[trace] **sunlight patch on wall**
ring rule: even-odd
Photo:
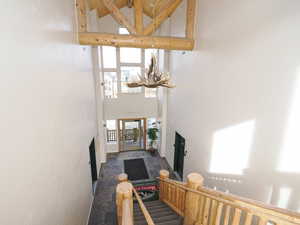
[[[211,159],[210,168],[210,172],[214,173],[229,174],[239,175],[243,174],[243,170],[247,168],[248,160],[250,153],[253,137],[255,126],[255,120],[250,120],[252,121],[247,121],[234,126],[229,127],[215,132],[213,138],[212,154]]]
[[[290,109],[286,132],[284,138],[283,147],[281,151],[279,165],[279,171],[284,172],[300,172],[300,165],[299,161],[300,153],[300,76],[296,84],[292,101],[293,101]],[[300,74],[300,69],[299,72]]]
[[[277,206],[281,208],[287,208],[288,206],[289,201],[291,194],[291,188],[285,187],[281,187],[279,191],[279,195],[278,199]]]

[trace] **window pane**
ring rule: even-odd
[[[119,34],[129,34],[128,30],[127,29],[127,28],[122,27],[120,28],[119,29]]]
[[[145,49],[145,68],[148,68],[151,62],[151,59],[153,53],[157,58],[158,56],[158,50],[156,49]]]
[[[117,98],[117,76],[116,72],[104,72],[104,83],[105,83],[104,87],[105,97],[108,98]]]
[[[120,48],[120,59],[121,63],[141,63],[141,49],[135,48]]]
[[[103,67],[106,68],[116,68],[116,48],[114,47],[108,46],[104,46],[102,47],[103,55],[102,53],[103,57],[103,65],[104,63]]]
[[[106,123],[106,128],[109,130],[116,130],[116,120],[107,120]]]
[[[107,142],[109,143],[113,143],[117,141],[117,135],[116,124],[116,120],[107,120],[106,123],[107,138]]]
[[[155,98],[156,96],[156,94],[157,88],[145,88],[145,97],[148,98]]]
[[[141,68],[139,67],[121,67],[121,92],[124,93],[140,93],[142,89],[140,88],[142,87],[134,88],[128,88],[126,84],[129,82],[134,82],[138,80],[138,75],[142,74],[141,73]]]

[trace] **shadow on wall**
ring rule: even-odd
[[[282,208],[288,208],[295,211],[300,211],[300,183],[296,176],[300,176],[300,165],[299,161],[300,155],[300,69],[299,74],[293,91],[291,103],[287,113],[288,117],[281,131],[281,139],[273,140],[277,145],[279,149],[270,149],[269,154],[264,153],[264,155],[260,154],[254,150],[257,145],[256,134],[261,127],[257,127],[255,119],[246,121],[221,129],[215,131],[212,138],[211,159],[208,167],[207,180],[207,185],[211,187],[222,191],[229,192],[256,199],[275,205]]]

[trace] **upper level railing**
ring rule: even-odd
[[[167,204],[175,211],[184,218],[183,225],[300,225],[300,214],[295,212],[279,208],[260,202],[217,191],[203,187],[203,178],[200,174],[192,173],[187,176],[187,182],[185,183],[169,179],[169,172],[165,170],[161,170],[159,179],[160,195],[160,200]],[[154,225],[154,224],[146,208],[142,203],[141,199],[137,197],[139,203],[146,218],[149,225]],[[127,179],[126,175],[119,176],[121,181],[123,176]],[[122,223],[121,225],[132,225],[128,223]]]

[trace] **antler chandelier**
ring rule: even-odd
[[[138,75],[139,81],[127,83],[127,86],[130,88],[134,88],[143,86],[149,88],[156,88],[160,86],[162,87],[173,88],[176,86],[169,83],[171,78],[169,73],[159,72],[159,69],[158,69],[156,57],[152,54],[151,61],[151,63],[148,69],[146,69],[146,74],[145,72],[144,76]]]

